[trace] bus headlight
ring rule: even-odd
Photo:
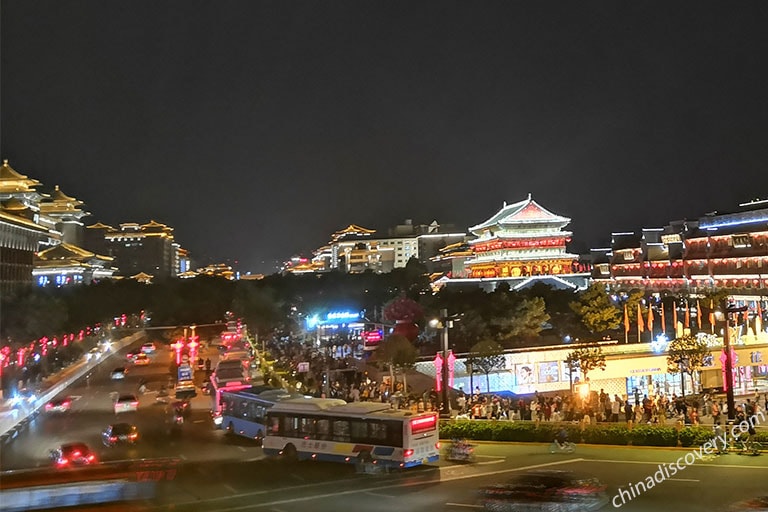
[[[215,416],[213,419],[214,425],[219,426],[223,423],[223,417],[221,416]]]

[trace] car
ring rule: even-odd
[[[124,379],[127,372],[127,369],[124,367],[120,367],[116,368],[112,371],[110,376],[112,380],[120,380]]]
[[[156,350],[156,345],[152,342],[146,342],[148,343],[144,343],[141,347],[141,351],[146,354],[154,353]]]
[[[137,356],[143,352],[139,348],[135,350],[129,351],[126,355],[127,360],[132,361],[134,361]]]
[[[516,475],[506,482],[484,487],[480,490],[480,496],[483,507],[487,510],[541,510],[584,511],[598,510],[608,503],[607,486],[592,476],[571,471],[557,470],[535,470]]]
[[[134,365],[149,365],[151,361],[149,357],[144,353],[139,353],[133,361]]]
[[[56,467],[63,468],[77,466],[83,466],[97,463],[97,459],[95,454],[85,443],[77,442],[64,444],[50,452],[50,458],[52,462]]]
[[[117,423],[109,426],[102,432],[102,441],[106,447],[112,447],[121,444],[135,444],[138,440],[139,435],[137,426],[127,423]]]
[[[72,399],[69,396],[65,397],[59,398],[49,401],[45,406],[45,411],[48,413],[62,413],[69,412],[71,408]]]
[[[98,347],[93,347],[86,355],[86,360],[89,361],[94,361],[98,360],[101,356],[102,354],[102,350]]]
[[[114,410],[115,414],[120,414],[118,413],[137,411],[139,403],[137,396],[129,393],[124,395],[119,395],[114,404]]]

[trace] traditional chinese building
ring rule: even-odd
[[[644,228],[641,233],[625,232],[613,234],[611,247],[603,251],[604,260],[595,266],[593,276],[596,281],[604,282],[618,289],[644,288],[653,291],[670,290],[697,293],[713,289],[726,289],[736,295],[764,296],[768,283],[768,200],[741,203],[739,211],[721,214],[714,212],[694,220],[676,221],[662,228]]]
[[[39,286],[64,286],[74,284],[89,284],[93,282],[112,277],[117,270],[112,265],[112,257],[102,256],[67,243],[61,243],[38,253],[35,257],[32,275]]]
[[[579,263],[577,255],[568,253],[565,247],[571,238],[572,233],[563,229],[570,223],[570,219],[550,212],[534,201],[529,194],[527,199],[510,205],[504,204],[501,210],[484,222],[470,228],[470,232],[477,238],[468,241],[471,256],[466,257],[466,247],[456,246],[464,262],[464,275],[442,278],[438,284],[481,283],[484,288],[493,289],[502,281],[508,281],[512,288],[521,288],[535,281],[544,281],[556,287],[585,288],[588,279],[587,266]],[[453,254],[446,252],[440,258],[451,259]]]

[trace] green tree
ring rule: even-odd
[[[486,392],[490,392],[489,385],[489,374],[494,371],[505,368],[505,358],[503,352],[503,347],[496,342],[491,340],[485,340],[479,342],[472,347],[468,361],[474,368],[485,374],[486,378]]]
[[[623,312],[612,301],[602,286],[598,284],[593,284],[586,290],[579,295],[578,299],[569,305],[579,317],[586,328],[592,333],[598,333],[610,330],[614,330],[618,328],[622,319]]]
[[[690,335],[686,335],[670,342],[667,351],[667,371],[672,374],[681,373],[682,396],[685,397],[684,374],[690,375],[692,383],[695,372],[699,371],[703,365],[705,357],[709,355],[710,351],[705,341],[696,337]]]
[[[390,335],[380,344],[375,353],[375,359],[380,362],[386,364],[389,368],[394,384],[395,370],[403,375],[404,390],[407,394],[407,379],[406,372],[414,367],[418,356],[418,351],[414,345],[404,336],[400,335]]]
[[[599,345],[590,345],[578,348],[568,354],[565,361],[569,368],[573,370],[578,369],[581,371],[584,381],[587,381],[589,373],[596,369],[605,370],[606,363],[606,359]]]

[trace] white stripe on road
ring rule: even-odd
[[[664,465],[676,462],[674,461],[630,461],[620,460],[598,459],[583,459],[584,462],[610,463],[631,464],[658,465]],[[748,466],[744,465],[718,464],[714,465],[705,465],[695,464],[691,466],[687,466],[685,467],[706,468],[724,468],[747,469],[768,469],[768,466]]]
[[[233,511],[281,505],[353,494],[381,491],[381,490],[405,487],[411,487],[428,485],[435,482],[427,480],[419,482],[408,482],[343,491],[289,499],[279,500],[269,502],[217,509],[221,511]],[[467,475],[445,476],[440,476],[440,483],[457,480],[476,478],[523,471],[584,461],[583,457],[566,460],[532,465],[509,469]],[[245,497],[272,491],[261,491],[254,493],[247,493],[236,496],[230,496],[225,499]],[[206,501],[220,501],[221,497],[213,500],[208,500],[184,503],[177,503],[178,507],[194,503],[198,506]],[[442,471],[450,468],[438,468]]]
[[[471,508],[475,508],[480,509],[484,507],[482,505],[474,504],[454,503],[449,502],[444,504],[447,506],[460,507]]]
[[[366,494],[377,497],[394,498],[395,496],[390,495],[386,494],[367,491]]]

